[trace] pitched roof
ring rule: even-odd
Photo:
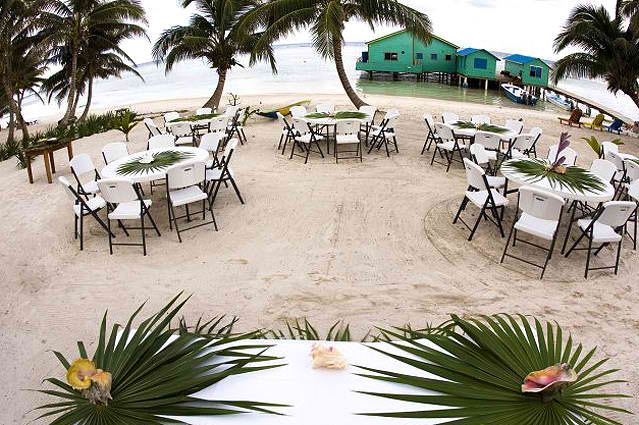
[[[550,63],[542,59],[519,54],[514,54],[504,58],[504,60],[514,62],[520,64],[526,64],[530,62],[535,60],[539,60],[548,66],[549,68],[553,68]]]
[[[404,29],[378,38],[365,43],[369,45],[386,39],[391,38],[397,35],[407,32],[408,30]],[[453,47],[453,48],[457,49],[460,47],[442,38],[435,35],[431,35],[431,38],[434,39],[438,40]]]
[[[478,51],[482,51],[487,53],[492,56],[499,61],[501,61],[501,59],[497,56],[489,51],[488,51],[484,49],[468,48],[464,48],[466,49],[459,50],[457,53],[458,56],[465,56],[474,53]]]

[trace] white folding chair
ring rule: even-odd
[[[435,132],[440,142],[436,143],[430,165],[432,166],[435,162],[441,165],[446,165],[447,167],[446,172],[448,172],[453,162],[455,161],[463,163],[464,157],[463,153],[465,149],[465,145],[460,143],[460,142],[456,137],[453,129],[450,125],[443,123],[435,123]],[[443,163],[435,160],[435,158],[438,153],[442,158],[445,156],[447,162]],[[459,154],[459,160],[455,160],[455,153]]]
[[[533,148],[535,144],[536,139],[534,135],[528,134],[519,134],[512,140],[507,148],[502,148],[501,153],[508,159],[521,159],[530,157]]]
[[[154,121],[150,118],[145,118],[144,121],[143,121],[146,127],[149,132],[149,138],[160,135],[162,134],[161,130],[158,128]]]
[[[636,208],[634,212],[629,220],[634,222],[634,231],[632,235],[626,230],[626,234],[630,237],[633,243],[633,248],[636,252],[637,248],[637,239],[639,223],[639,210]],[[635,202],[639,209],[639,179],[630,184],[627,192],[628,196],[628,200]]]
[[[572,166],[576,165],[578,155],[576,151],[569,147],[567,147],[562,151],[560,156],[564,158],[563,165],[568,166]],[[553,163],[562,158],[558,158],[557,155],[558,145],[552,145],[549,149],[547,157],[548,160]]]
[[[145,226],[145,217],[148,217],[158,236],[162,236],[161,235],[149,211],[152,201],[143,199],[138,187],[129,180],[125,179],[103,179],[98,182],[102,196],[107,204],[107,223],[109,234],[109,246],[110,254],[113,255],[113,246],[143,246],[143,255],[147,256],[146,239],[146,230],[152,230]],[[125,232],[128,237],[129,235],[128,230],[141,230],[142,243],[113,243],[113,235],[111,229],[111,220],[116,220]],[[122,222],[129,220],[140,220],[140,227],[126,227]]]
[[[241,105],[229,105],[225,110],[224,114],[223,115],[227,117],[229,119],[233,117],[241,107]]]
[[[619,151],[610,150],[605,154],[604,158],[608,160],[615,165],[617,171],[613,179],[613,184],[616,190],[614,200],[621,191],[623,187],[623,183],[627,182],[626,173],[626,165],[622,156],[617,152]]]
[[[176,146],[185,145],[195,146],[196,134],[193,128],[190,124],[186,123],[182,123],[171,126],[172,132],[174,137]]]
[[[216,117],[212,118],[209,123],[209,132],[218,133],[223,133],[225,138],[229,120],[229,116],[224,115]]]
[[[213,108],[203,107],[196,110],[196,115],[208,115],[212,114]]]
[[[523,131],[524,125],[523,121],[508,119],[507,119],[504,126],[518,135],[519,134]]]
[[[451,125],[459,121],[460,119],[458,115],[454,113],[449,112],[446,112],[442,113],[442,121],[443,123]]]
[[[494,224],[498,227],[502,237],[505,237],[502,224],[504,209],[509,203],[508,199],[490,186],[484,171],[481,167],[467,158],[464,158],[464,164],[466,171],[466,176],[469,187],[465,193],[465,196],[457,213],[453,222],[454,225],[460,220],[471,232],[468,241],[472,240],[482,218],[486,219]],[[469,202],[481,209],[473,228],[472,228],[461,219],[461,214],[466,208]],[[491,211],[492,218],[486,213],[487,209]]]
[[[290,109],[290,113],[293,118],[303,118],[306,114],[307,116],[307,111],[306,107],[299,105],[291,108]]]
[[[227,188],[228,186],[227,182],[230,182],[234,189],[241,203],[244,204],[244,202],[237,185],[233,171],[230,167],[231,160],[238,144],[238,139],[231,139],[227,144],[219,161],[219,166],[216,168],[206,170],[206,181],[209,200],[211,208],[213,207],[216,198],[221,185],[224,184]]]
[[[471,117],[471,122],[476,125],[481,124],[491,124],[491,120],[489,116],[485,115],[474,115],[472,116]]]
[[[206,166],[204,161],[176,165],[171,167],[167,170],[166,179],[168,214],[170,229],[172,230],[174,224],[179,242],[182,243],[181,233],[190,230],[201,227],[205,225],[213,224],[216,231],[218,230],[213,211],[206,189]],[[186,218],[189,224],[192,220],[192,216],[196,217],[200,212],[202,215],[202,223],[197,224],[181,229],[178,224],[178,220]],[[188,205],[202,202],[202,210],[191,212]],[[185,214],[181,216],[176,216],[175,209],[183,206],[185,207]],[[206,214],[207,208],[210,212],[212,220],[206,223]]]
[[[603,159],[608,159],[606,155],[610,152],[618,153],[619,151],[619,147],[617,144],[610,142],[602,142],[601,145],[601,154]]]
[[[424,120],[426,125],[427,131],[427,136],[421,152],[422,156],[426,151],[430,151],[431,146],[433,142],[437,142],[439,140],[436,136],[435,129],[435,122],[433,116],[430,114],[424,114]]]
[[[594,270],[614,269],[615,276],[618,271],[623,239],[625,232],[625,227],[632,214],[636,211],[637,206],[636,202],[620,201],[605,202],[592,219],[582,219],[577,221],[581,234],[565,255],[567,258],[574,250],[586,250],[587,254],[585,274],[585,278],[588,278],[589,271]],[[602,249],[612,243],[617,243],[617,247],[616,262],[614,266],[599,267],[591,268],[590,265],[592,251],[596,257]],[[588,248],[576,248],[584,238],[588,239]],[[593,248],[593,244],[600,244],[598,248]]]
[[[278,145],[278,150],[282,149],[281,150],[283,155],[286,149],[286,147],[289,141],[294,139],[294,138],[297,133],[295,129],[293,124],[289,123],[286,119],[280,112],[276,112],[278,120],[282,126],[282,130]],[[282,148],[282,142],[284,143]]]
[[[528,154],[529,156],[531,155],[535,158],[537,158],[537,153],[536,149],[537,145],[543,134],[543,130],[539,127],[534,127],[529,130],[527,134],[528,134],[534,137],[534,141],[532,146],[529,150]]]
[[[619,199],[629,200],[628,196],[628,192],[630,185],[639,180],[639,163],[638,163],[631,159],[627,159],[623,161],[625,173],[625,178],[622,184],[621,189],[619,195]]]
[[[148,141],[147,146],[147,150],[162,149],[169,149],[175,147],[175,136],[168,134],[163,135],[151,137]]]
[[[363,161],[362,146],[359,135],[360,129],[360,120],[350,120],[347,119],[343,120],[337,120],[336,129],[336,137],[334,151],[334,155],[337,164],[339,159],[360,159],[360,163]],[[340,150],[339,146],[351,146],[350,150]],[[349,156],[339,156],[340,152],[345,153],[356,154]],[[354,150],[352,150],[354,145]]]
[[[78,194],[76,190],[65,177],[59,177],[58,181],[64,188],[65,193],[72,202],[73,200],[74,226],[74,235],[75,239],[80,238],[80,250],[83,250],[84,221],[84,217],[91,215],[105,230],[109,231],[107,226],[98,215],[97,213],[106,206],[106,203],[101,196],[96,196],[87,200]]]
[[[498,157],[498,153],[501,147],[502,141],[499,135],[494,133],[481,131],[477,131],[474,139],[474,143],[482,145],[485,149],[489,159],[493,161],[497,161]]]
[[[167,133],[171,133],[171,126],[167,126],[167,123],[180,118],[180,114],[177,112],[168,112],[163,115],[165,129]]]
[[[368,145],[368,140],[371,128],[375,125],[374,122],[375,116],[377,112],[377,107],[370,105],[364,105],[359,108],[359,112],[365,113],[368,117],[362,123],[360,127],[360,132],[365,134],[365,141]]]
[[[494,175],[495,171],[491,165],[490,161],[489,152],[485,150],[484,146],[476,142],[470,147],[470,154],[473,162],[483,168],[487,172],[493,175],[486,175],[486,178],[490,187],[498,189],[505,187],[506,181],[505,177],[499,176]]]
[[[207,133],[202,136],[200,142],[199,148],[207,151],[212,155],[212,159],[206,160],[206,168],[209,169],[219,166],[219,163],[217,157],[217,153],[224,138],[224,135],[221,133]]]
[[[293,156],[297,156],[305,158],[305,165],[308,161],[308,159],[311,152],[319,153],[324,158],[319,142],[325,139],[325,136],[313,130],[312,126],[305,119],[294,117],[295,130],[299,133],[294,136],[291,152],[289,158],[291,160]],[[302,153],[300,154],[295,153],[296,147],[299,147]],[[313,152],[312,148],[313,144],[316,146],[317,150]]]
[[[115,143],[110,143],[104,146],[102,150],[102,154],[104,161],[106,165],[121,158],[128,156],[129,154],[127,146],[124,142],[113,142]]]
[[[379,126],[372,126],[372,137],[368,153],[370,154],[375,147],[379,151],[383,145],[386,151],[387,157],[390,157],[390,152],[388,146],[391,139],[395,148],[395,152],[399,153],[395,129],[400,115],[397,110],[389,110]]]
[[[335,111],[335,106],[331,104],[318,104],[316,107],[316,112],[319,113],[324,113],[333,114]]]
[[[240,117],[243,110],[239,108],[234,115],[230,117],[228,121],[227,132],[227,139],[233,138],[235,134],[242,145],[247,142],[247,138],[243,127],[240,122]]]
[[[70,161],[70,165],[72,173],[77,183],[77,187],[76,190],[78,194],[87,198],[91,195],[96,195],[100,191],[97,185],[97,180],[99,180],[100,176],[96,168],[88,154],[80,154],[73,157]],[[82,182],[80,179],[87,175],[91,175],[91,180]]]
[[[614,177],[617,172],[616,166],[611,162],[607,160],[603,159],[595,159],[592,163],[589,171],[593,174],[598,177],[603,181],[607,183],[611,183]]]
[[[565,203],[561,197],[530,186],[524,186],[519,189],[518,210],[501,258],[501,264],[507,256],[542,269],[540,279],[543,279],[548,263],[552,257],[557,238]],[[517,241],[548,252],[543,266],[524,259],[507,253],[512,238],[514,248]],[[550,247],[546,247],[518,238],[518,232],[522,232],[544,240],[550,242]]]

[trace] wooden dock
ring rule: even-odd
[[[556,88],[558,87],[549,86],[546,90],[551,90],[558,94],[560,94],[580,104],[582,104],[598,110],[602,113],[610,116],[613,118],[619,118],[627,124],[633,125],[634,121],[632,118],[628,117],[621,113],[612,109],[573,93],[564,89]]]

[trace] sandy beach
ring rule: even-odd
[[[102,315],[107,308],[112,321],[122,322],[145,300],[147,316],[180,291],[194,294],[184,311],[188,320],[224,314],[240,316],[237,330],[282,327],[284,319],[306,317],[324,332],[340,318],[351,324],[352,332],[362,337],[371,326],[439,324],[451,313],[469,315],[519,312],[558,323],[586,348],[598,346],[597,358],[611,357],[608,367],[622,369],[615,377],[629,382],[608,387],[610,393],[639,394],[638,334],[639,330],[639,257],[626,239],[618,277],[609,272],[595,272],[584,281],[585,253],[554,257],[543,281],[538,281],[538,270],[513,260],[499,264],[504,243],[495,227],[484,223],[472,243],[464,226],[451,224],[467,185],[463,168],[457,163],[448,174],[442,165],[429,166],[432,151],[420,156],[426,134],[422,114],[450,111],[467,118],[476,113],[488,114],[494,123],[523,118],[526,130],[537,125],[545,131],[537,151],[542,155],[568,130],[580,165],[588,167],[595,156],[581,137],[596,135],[600,141],[611,139],[611,134],[560,126],[555,113],[437,100],[368,95],[363,99],[383,110],[396,107],[402,113],[398,126],[399,153],[388,158],[380,151],[365,155],[363,163],[313,155],[306,166],[300,158],[289,159],[276,151],[281,129],[277,121],[253,117],[246,127],[248,142],[233,156],[233,168],[246,205],[241,205],[231,189],[221,189],[214,208],[220,232],[208,227],[185,233],[182,245],[168,227],[164,189],[154,192],[151,212],[163,235],[159,238],[149,232],[147,258],[140,249],[121,247],[110,257],[106,232],[90,219],[83,253],[73,237],[73,216],[70,203],[59,184],[47,184],[41,157],[34,164],[34,185],[28,183],[26,171],[16,168],[14,158],[0,163],[0,179],[3,183],[0,207],[0,289],[4,294],[0,306],[1,424],[24,424],[38,415],[26,413],[46,399],[25,389],[41,388],[40,379],[51,376],[63,378],[64,370],[49,350],[58,350],[74,358],[78,339],[90,344],[95,340]],[[328,102],[340,109],[350,108],[346,95],[288,95],[242,96],[242,104],[268,108],[312,98],[312,105]],[[75,153],[89,153],[99,170],[104,166],[100,151],[106,143],[125,140],[120,132],[112,131],[73,142]],[[140,113],[199,108],[205,99],[187,99],[128,105]],[[145,150],[148,132],[141,123],[130,133],[129,152]],[[72,176],[64,150],[55,153],[57,176]],[[605,248],[594,262],[598,267],[614,263],[614,250]],[[623,152],[639,154],[639,139],[623,138]],[[618,401],[619,406],[639,412],[639,398]],[[511,205],[506,214],[507,227],[513,221],[515,195],[511,195]],[[519,248],[528,255],[539,255],[530,249]]]

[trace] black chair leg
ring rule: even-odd
[[[462,212],[466,207],[469,201],[467,197],[464,197],[464,198],[457,213],[453,222],[453,224],[456,224],[459,219]]]
[[[230,177],[230,181],[241,203],[241,204],[245,204],[241,195],[239,189],[234,180],[233,177]]]
[[[109,247],[110,255],[113,255],[113,245],[112,241],[111,224],[111,220],[107,218],[107,223],[109,232]]]
[[[500,263],[500,264],[504,262],[510,242],[511,239],[513,235],[515,229],[515,225],[517,221],[517,217],[514,218],[513,224],[506,243],[505,246]]]
[[[147,254],[146,243],[145,226],[144,217],[144,213],[142,212],[140,217],[141,223],[142,240],[143,250],[143,255],[146,256]]]
[[[618,273],[619,265],[620,261],[620,257],[622,248],[623,238],[618,244],[615,267],[615,275],[619,274]]]
[[[586,267],[585,274],[585,279],[587,279],[589,270],[591,256],[592,244],[592,238],[589,238],[588,248],[587,253]]]
[[[482,208],[477,220],[474,226],[468,239],[468,241],[472,241],[473,238],[477,230],[481,220],[482,216],[486,215],[485,214],[486,205],[485,204]]]
[[[150,213],[150,212],[147,211],[146,213],[148,216],[159,238],[161,236],[160,232],[155,222]]]
[[[83,215],[81,211],[80,218],[80,249],[82,252],[83,248],[83,223],[84,213]],[[82,212],[82,207],[81,210]]]

